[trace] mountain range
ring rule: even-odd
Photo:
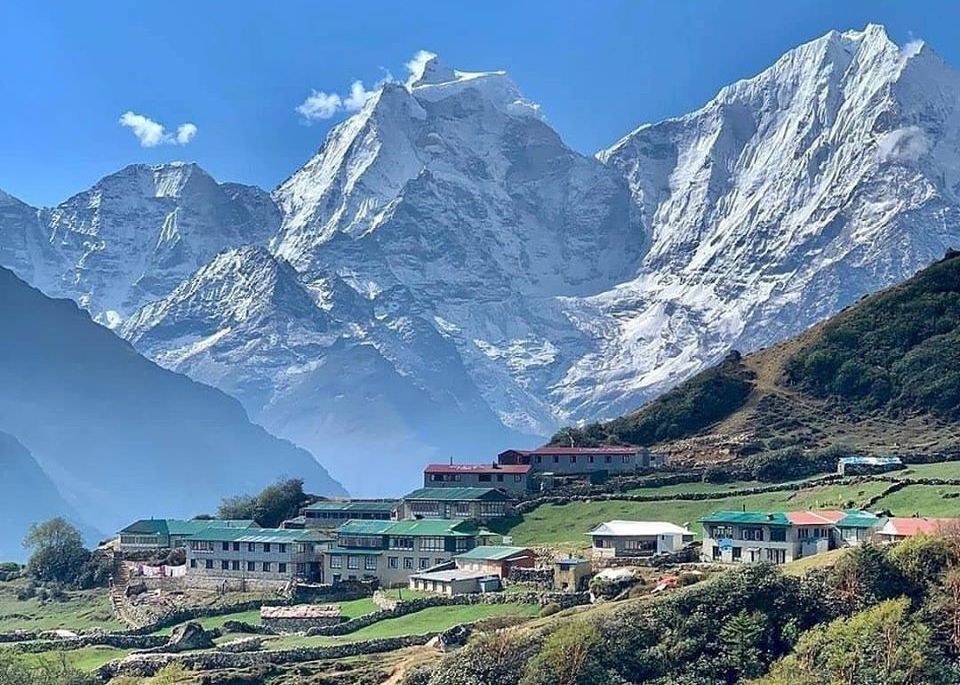
[[[284,476],[302,478],[310,491],[334,495],[345,492],[307,452],[251,423],[240,403],[222,392],[155,365],[108,329],[95,323],[74,301],[52,299],[22,282],[9,270],[0,268],[0,318],[4,323],[0,344],[0,480],[4,497],[2,549],[22,539],[26,524],[61,514],[108,534],[138,518],[212,513],[223,497],[256,492]]]
[[[612,417],[634,408],[724,358],[732,348],[750,351],[796,334],[869,293],[901,281],[960,243],[960,76],[920,41],[898,47],[878,25],[859,31],[833,32],[790,51],[764,72],[724,88],[705,107],[684,116],[640,127],[593,157],[573,152],[504,72],[462,72],[430,59],[405,84],[387,83],[355,114],[334,128],[315,155],[273,191],[217,182],[193,163],[127,167],[53,209],[36,209],[0,194],[0,262],[49,295],[72,298],[155,362],[238,397],[253,421],[311,451],[352,494],[383,494],[416,484],[421,465],[430,460],[487,459],[506,445],[532,445],[565,424]]]

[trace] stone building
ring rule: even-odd
[[[498,454],[498,462],[502,465],[529,465],[534,474],[549,473],[555,475],[578,475],[595,473],[622,474],[657,466],[648,449],[631,446],[569,447],[545,446],[532,450],[523,450],[511,449]]]
[[[532,489],[532,482],[530,478],[531,466],[518,464],[504,465],[495,464],[430,464],[424,470],[424,487],[483,487],[500,489],[513,496],[522,496]]]
[[[198,532],[214,527],[232,529],[260,528],[253,520],[195,519],[191,520],[171,519],[141,519],[127,526],[118,533],[120,551],[126,552],[167,549],[184,547],[185,541]]]
[[[400,519],[471,519],[481,521],[502,518],[513,513],[511,497],[501,490],[494,488],[457,487],[431,487],[416,490],[403,497],[398,513]]]
[[[253,591],[278,589],[295,580],[314,582],[324,582],[323,556],[325,548],[331,544],[332,538],[317,530],[275,529],[262,528],[251,530],[216,528],[208,528],[193,535],[187,542],[186,550],[187,566],[185,584],[189,587],[213,587],[232,590]]]
[[[586,534],[592,539],[592,555],[596,559],[637,558],[678,551],[695,539],[692,531],[672,523],[659,521],[634,521],[614,520],[599,525]]]
[[[306,527],[335,528],[350,520],[388,520],[395,519],[400,502],[392,499],[330,499],[319,501],[306,507],[302,511],[303,521]]]
[[[336,543],[324,551],[327,582],[335,583],[347,580],[377,579],[382,587],[406,586],[411,574],[448,563],[457,554],[473,549],[485,537],[491,534],[464,520],[451,519],[447,520],[364,521],[350,521],[336,530]]]

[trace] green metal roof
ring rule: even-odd
[[[383,554],[386,550],[382,549],[349,548],[336,546],[324,551],[330,554],[355,555],[375,556]],[[398,553],[402,550],[393,550],[394,553]]]
[[[191,537],[196,540],[232,542],[275,543],[314,542],[330,540],[330,537],[315,529],[285,529],[257,528],[245,529],[212,527],[194,533]]]
[[[511,498],[502,491],[495,488],[469,487],[426,487],[414,491],[405,496],[403,500],[425,500],[458,501],[478,500],[489,501],[506,501]]]
[[[121,534],[147,534],[170,535],[192,535],[200,531],[210,528],[234,528],[238,529],[257,528],[257,524],[253,520],[197,519],[190,520],[170,519],[142,519],[128,526],[120,531]]]
[[[778,525],[789,526],[790,522],[786,515],[782,512],[729,511],[716,511],[700,519],[702,523],[724,523],[754,525]]]
[[[304,508],[305,510],[314,511],[370,511],[390,513],[399,506],[399,501],[395,500],[321,500]]]
[[[423,519],[419,520],[391,521],[349,520],[335,530],[338,534],[359,535],[431,536],[474,536],[478,533],[477,529],[469,525],[462,519]]]
[[[881,522],[880,518],[870,513],[853,510],[853,511],[844,512],[847,514],[835,524],[837,527],[852,528],[872,528],[878,526]]]
[[[509,558],[525,552],[529,552],[528,548],[508,546],[482,545],[455,556],[461,559],[484,560],[497,561]]]

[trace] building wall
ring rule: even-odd
[[[496,473],[490,474],[483,474],[472,472],[460,472],[450,474],[424,473],[424,487],[490,487],[500,489],[514,495],[522,495],[530,489],[530,481],[529,474]]]
[[[466,570],[480,572],[507,578],[511,568],[533,568],[535,563],[534,555],[530,555],[511,560],[491,560],[469,559],[456,559],[457,567]]]
[[[509,515],[512,509],[509,502],[487,502],[470,500],[466,501],[432,500],[403,501],[399,511],[401,519],[423,518],[428,519],[450,519],[459,518],[485,520],[505,517]]]
[[[206,541],[188,541],[186,548],[188,586],[197,587],[199,582],[228,580],[233,581],[264,581],[283,584],[298,577],[307,577],[310,562],[320,564],[322,574],[323,552],[315,544],[306,544],[302,549],[300,543],[269,543],[269,551],[265,551],[264,543],[231,542],[223,543],[219,541],[210,543],[214,549],[196,549]],[[264,563],[269,567],[264,570]]]
[[[642,556],[646,554],[655,554],[672,552],[680,549],[684,546],[683,535],[651,535],[649,536],[593,536],[592,552],[595,558],[610,558],[634,556]]]
[[[120,548],[123,551],[131,551],[152,550],[161,549],[169,547],[169,538],[165,536],[146,534],[119,534]]]
[[[717,535],[718,524],[710,524],[706,527],[702,550],[702,560],[709,561],[713,560],[725,563],[750,563],[760,561],[772,561],[776,563],[784,563],[825,551],[836,546],[836,529],[829,525],[801,526],[738,525],[721,526],[732,532],[732,535]],[[761,539],[750,538],[744,539],[746,531],[760,530],[762,535]],[[784,530],[784,541],[771,540],[773,530]],[[719,549],[719,539],[732,539],[732,547],[728,549]],[[751,553],[755,549],[760,551]]]
[[[370,549],[358,549],[355,555],[341,549],[325,551],[325,570],[327,582],[336,582],[340,580],[358,580],[368,577],[377,578],[382,587],[408,586],[410,575],[451,561],[455,555],[472,548],[476,541],[469,538],[458,538],[469,546],[462,549],[450,549],[451,545],[444,538],[443,549],[436,549],[436,539],[415,537],[413,541],[413,549],[391,548],[387,547],[372,554]]]
[[[522,463],[529,463],[533,472],[547,472],[559,474],[578,474],[595,472],[626,473],[649,467],[649,452],[641,451],[635,454],[625,455],[530,455],[529,460]]]

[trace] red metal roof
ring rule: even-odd
[[[531,450],[518,450],[514,449],[508,450],[500,454],[515,453],[523,455],[593,455],[616,454],[636,454],[642,451],[641,447],[629,446],[575,447],[544,446]]]
[[[472,473],[493,474],[497,473],[504,474],[527,474],[531,469],[530,465],[472,464],[430,464],[424,470],[425,473],[432,474],[453,474]]]
[[[845,516],[844,512],[833,510],[820,510],[818,511],[796,511],[784,512],[790,523],[796,525],[817,525],[832,524],[836,523]]]
[[[892,517],[888,519],[887,524],[882,532],[886,532],[887,526],[892,526],[897,536],[911,537],[919,534],[936,535],[946,528],[956,524],[957,519],[937,518],[920,518]]]

